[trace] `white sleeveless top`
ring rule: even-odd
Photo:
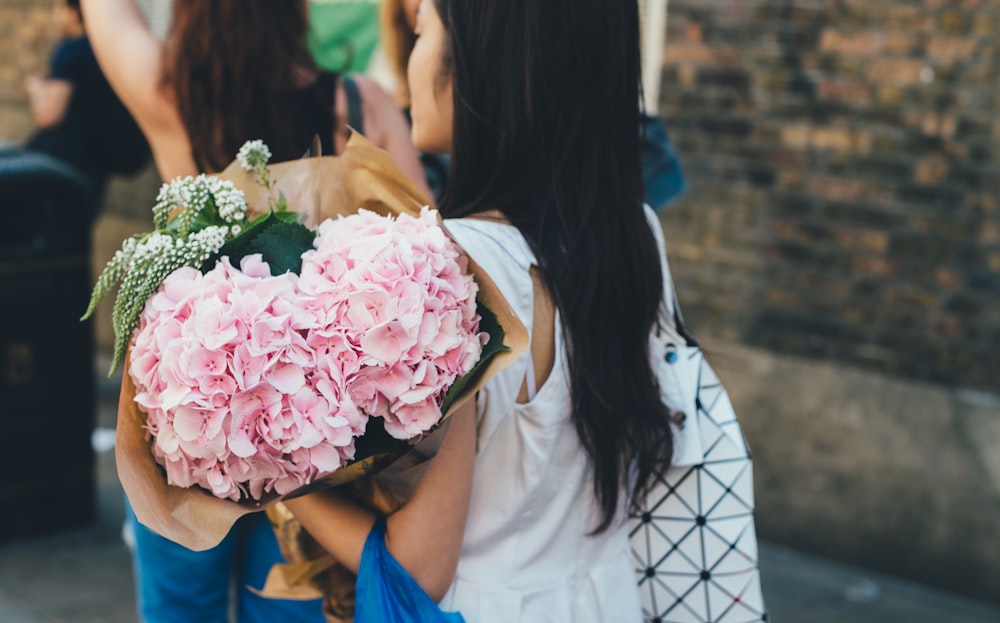
[[[555,320],[556,355],[553,370],[532,399],[523,405],[515,403],[531,359],[530,349],[486,384],[478,396],[479,433],[470,511],[454,583],[440,604],[444,611],[459,611],[468,623],[534,623],[641,622],[640,600],[624,512],[605,533],[588,537],[601,515],[593,492],[592,471],[571,420],[569,385],[559,315]],[[508,224],[474,219],[445,220],[445,227],[462,247],[490,275],[530,334],[533,315],[533,285],[529,269],[536,259],[518,230]]]

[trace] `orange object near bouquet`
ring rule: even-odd
[[[229,210],[230,221],[216,223],[228,240],[205,258],[158,276],[157,289],[143,308],[115,321],[131,348],[120,399],[116,454],[120,479],[141,523],[192,550],[216,545],[240,516],[272,506],[284,496],[350,481],[382,468],[407,452],[410,441],[433,427],[525,349],[527,335],[490,278],[447,239],[433,212],[419,213],[424,199],[384,153],[356,134],[340,157],[311,158],[272,166],[234,166],[202,186],[223,192],[222,208],[240,191],[248,208],[245,220]],[[160,205],[162,231],[168,235],[191,219],[168,207],[203,200],[180,184]],[[319,227],[315,244],[301,253],[288,251],[298,220]],[[478,365],[485,334],[475,323],[477,301],[488,325],[491,311],[499,328]],[[280,204],[266,219],[251,219],[275,204]],[[279,213],[283,204],[300,215],[290,218]],[[393,219],[358,212],[361,207]],[[297,258],[301,266],[283,269]]]

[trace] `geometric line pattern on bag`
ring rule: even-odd
[[[698,347],[687,347],[678,354],[697,366],[697,393],[694,403],[704,459],[699,465],[672,468],[658,477],[647,497],[641,513],[631,518],[630,540],[642,597],[645,620],[660,623],[738,623],[767,621],[757,563],[758,552],[753,516],[752,465],[748,449],[727,394]]]

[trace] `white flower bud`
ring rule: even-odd
[[[271,153],[265,143],[261,139],[246,141],[237,154],[237,159],[243,169],[247,171],[253,171],[267,163],[271,157]]]

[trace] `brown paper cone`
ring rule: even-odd
[[[278,598],[296,598],[323,597],[329,621],[345,621],[353,611],[355,575],[331,558],[302,526],[284,504],[279,503],[266,510],[274,529],[287,564],[274,566],[259,593],[265,597]],[[427,436],[411,451],[371,478],[358,479],[348,485],[348,491],[361,505],[384,516],[397,509],[411,496],[414,487],[428,466],[428,459],[435,454],[440,446],[447,429],[446,425],[438,428]]]
[[[116,445],[116,460],[120,480],[140,523],[189,549],[202,550],[215,546],[223,539],[237,519],[245,514],[266,509],[279,501],[278,495],[258,502],[237,503],[217,498],[198,488],[185,489],[168,485],[163,471],[155,462],[145,435],[145,416],[134,402],[135,388],[128,373],[123,376],[119,406]],[[272,166],[271,174],[277,188],[285,194],[291,209],[310,211],[323,219],[355,213],[360,207],[386,215],[417,214],[426,201],[414,184],[397,168],[386,153],[355,132],[341,156],[306,159]],[[478,265],[470,261],[470,268],[479,287],[479,300],[493,312],[504,331],[504,344],[510,349],[495,356],[455,402],[445,417],[474,396],[486,381],[512,362],[525,350],[528,340],[527,332],[494,283]],[[231,181],[244,192],[249,206],[266,210],[266,195],[238,165],[232,164],[220,176]],[[380,467],[375,460],[336,471],[326,486],[353,479]]]

